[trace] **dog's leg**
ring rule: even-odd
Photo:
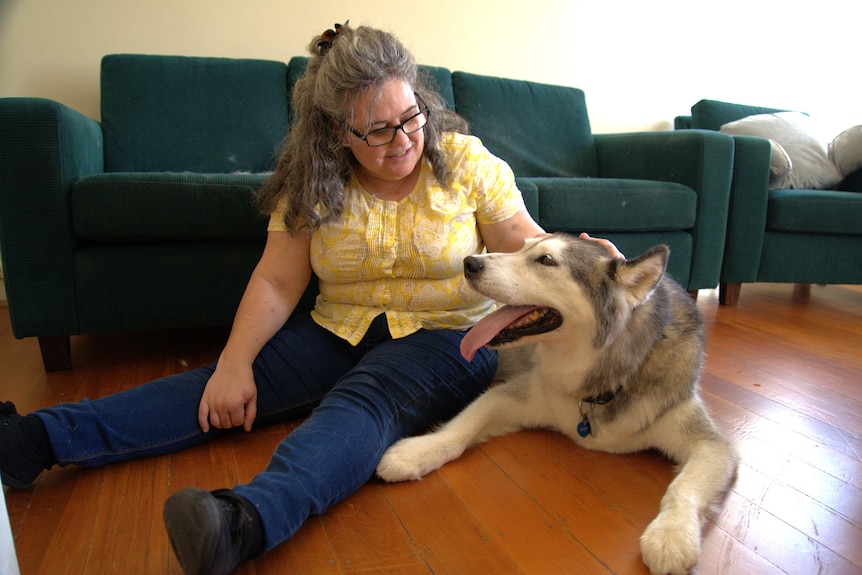
[[[377,468],[377,475],[388,482],[419,479],[428,473],[457,458],[469,447],[495,436],[511,432],[523,427],[528,423],[521,418],[523,413],[532,411],[527,406],[528,401],[511,393],[512,385],[502,384],[490,389],[478,398],[453,419],[432,433],[403,439],[391,446],[384,454]]]
[[[644,562],[654,575],[675,574],[685,574],[697,564],[701,549],[701,532],[707,520],[715,513],[735,475],[738,462],[737,454],[729,442],[716,431],[701,405],[693,401],[691,405],[681,408],[695,409],[685,418],[674,418],[678,423],[675,433],[677,440],[670,440],[659,446],[681,464],[680,472],[671,484],[662,499],[659,514],[647,528],[641,538],[641,551]]]

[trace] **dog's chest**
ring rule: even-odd
[[[581,418],[580,414],[581,398],[569,386],[554,384],[553,380],[534,377],[529,385],[529,405],[534,412],[532,418],[543,426],[553,428],[568,435],[576,432],[577,425]]]
[[[629,451],[626,447],[631,438],[625,422],[616,417],[607,419],[607,406],[585,401],[586,395],[579,387],[575,389],[564,386],[556,386],[546,381],[544,384],[536,382],[531,385],[530,403],[535,410],[534,416],[543,426],[557,430],[583,446],[593,449],[614,452]],[[589,422],[586,428],[589,432],[585,433],[585,421]]]

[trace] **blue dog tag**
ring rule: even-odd
[[[584,438],[588,437],[591,433],[591,426],[588,418],[584,414],[583,420],[577,425],[577,430],[580,436]]]

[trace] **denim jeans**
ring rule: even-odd
[[[267,467],[249,483],[232,488],[255,505],[265,526],[266,551],[292,536],[311,514],[319,514],[354,492],[371,478],[385,449],[400,438],[421,432],[431,425],[449,419],[487,388],[496,370],[496,353],[483,349],[468,363],[458,351],[464,332],[425,329],[403,338],[391,339],[383,314],[377,318],[362,341],[355,347],[315,324],[307,313],[291,319],[263,348],[253,366],[258,391],[256,424],[312,415],[279,444]],[[222,432],[215,430],[204,435],[197,421],[198,405],[207,382],[216,364],[163,378],[99,399],[63,404],[34,412],[44,422],[59,465],[95,466],[141,457],[171,453],[199,443]]]

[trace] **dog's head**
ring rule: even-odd
[[[512,253],[489,253],[467,257],[464,261],[465,278],[473,289],[505,305],[479,322],[462,341],[462,354],[469,359],[481,345],[501,347],[561,336],[570,337],[574,330],[589,334],[594,346],[600,347],[626,319],[628,315],[650,297],[663,276],[669,254],[667,246],[656,246],[634,259],[613,258],[601,244],[566,234],[557,234],[528,241],[520,251]]]

